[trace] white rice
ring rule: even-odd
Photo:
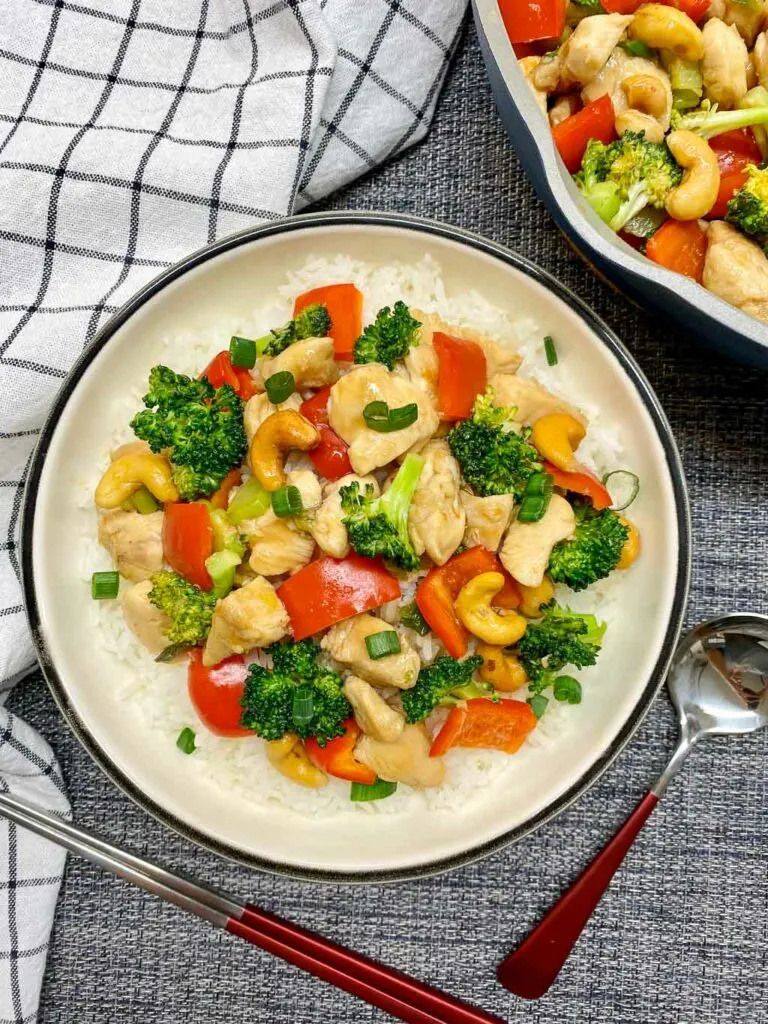
[[[128,684],[115,691],[115,699],[132,702],[148,731],[138,742],[147,750],[154,744],[174,744],[181,728],[191,726],[196,734],[197,751],[187,759],[191,784],[195,776],[204,777],[229,790],[240,791],[247,801],[280,806],[306,816],[349,814],[397,814],[417,803],[434,813],[457,813],[471,795],[515,773],[515,759],[496,751],[451,750],[446,757],[447,777],[443,787],[421,793],[403,786],[388,800],[372,803],[350,804],[348,783],[332,778],[323,790],[306,790],[288,781],[267,763],[262,742],[256,738],[224,739],[211,734],[198,719],[187,693],[185,666],[157,664],[126,628],[117,602],[90,602],[92,631],[101,635],[105,650],[130,668]],[[472,327],[519,350],[524,359],[520,375],[537,377],[547,388],[575,401],[565,362],[549,369],[543,355],[542,337],[534,318],[513,316],[474,291],[447,295],[437,261],[426,255],[418,264],[373,266],[341,254],[332,260],[312,258],[290,275],[275,299],[257,308],[246,318],[232,318],[206,333],[184,333],[163,339],[153,361],[165,362],[179,372],[197,375],[217,351],[226,348],[232,335],[257,337],[290,318],[294,296],[312,287],[337,281],[353,281],[364,295],[364,321],[371,322],[379,308],[400,299],[427,312],[436,312],[450,323]],[[621,464],[622,446],[615,423],[602,424],[599,409],[577,400],[591,424],[578,454],[600,474]],[[141,405],[141,387],[127,394],[117,413],[125,426],[105,439],[104,465],[95,468],[93,479],[82,482],[82,509],[93,510],[93,489],[113,447],[133,437],[127,422]],[[579,596],[559,587],[558,600],[580,611],[592,611],[611,625],[616,581],[609,578]],[[84,515],[82,580],[89,583],[92,571],[113,568],[108,554],[97,544],[95,509],[92,517]],[[539,747],[558,742],[568,721],[569,708],[553,700],[528,742]],[[409,630],[407,635],[425,661],[431,661],[442,649],[431,634],[423,638]],[[397,602],[377,610],[384,621],[397,622]],[[403,584],[403,603],[413,600],[414,581]],[[612,643],[610,627],[604,643]]]

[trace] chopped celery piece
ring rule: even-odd
[[[240,565],[242,556],[228,550],[222,550],[213,553],[205,560],[205,566],[213,582],[213,593],[215,597],[222,598],[230,592],[234,584],[236,568]]]
[[[226,513],[231,523],[236,524],[246,519],[259,517],[271,507],[271,497],[269,492],[264,489],[255,477],[250,477],[238,490],[230,502]]]

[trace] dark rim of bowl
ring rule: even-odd
[[[192,842],[248,867],[303,880],[373,884],[432,876],[478,860],[526,836],[559,814],[595,783],[628,742],[644,718],[663,681],[680,633],[688,594],[690,571],[690,513],[682,465],[668,421],[651,387],[633,357],[607,325],[577,296],[543,269],[498,244],[458,228],[403,214],[343,211],[302,215],[237,232],[197,251],[144,285],[100,330],[72,368],[54,402],[41,433],[31,465],[24,498],[22,533],[22,573],[27,616],[38,659],[57,705],[76,737],[103,771],[132,800],[151,815]],[[653,421],[665,453],[673,489],[677,515],[679,546],[673,606],[658,658],[639,701],[611,744],[567,791],[532,818],[501,835],[458,854],[413,867],[369,872],[350,872],[305,868],[261,858],[219,841],[185,823],[141,792],[93,737],[70,703],[67,691],[47,651],[38,609],[33,574],[32,540],[37,496],[44,462],[60,417],[85,370],[117,330],[145,303],[180,276],[211,259],[240,246],[276,235],[316,228],[351,226],[381,226],[433,235],[463,244],[497,259],[537,281],[570,307],[614,354],[636,388]]]

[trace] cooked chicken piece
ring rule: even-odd
[[[144,515],[137,512],[128,512],[116,509],[100,514],[98,532],[99,543],[109,551],[119,573],[127,579],[134,581],[144,581],[163,567],[163,512],[159,511]]]
[[[281,639],[290,632],[290,622],[287,612],[271,584],[261,576],[244,586],[235,590],[217,603],[203,655],[203,665],[208,666],[214,665],[232,654],[240,654],[255,648],[267,646]]]
[[[486,361],[487,377],[499,372],[515,373],[523,360],[516,350],[517,339],[513,337],[503,342],[498,342],[471,328],[448,323],[437,314],[424,312],[414,309],[413,316],[422,323],[419,335],[419,344],[411,348],[405,360],[405,364],[412,378],[426,378],[427,383],[432,390],[436,387],[438,366],[437,356],[433,348],[433,337],[436,332],[446,334],[453,338],[475,342],[483,351]]]
[[[465,513],[459,499],[460,469],[445,440],[435,439],[428,442],[419,453],[425,462],[409,511],[408,525],[410,538],[416,552],[420,555],[426,552],[436,565],[443,565],[461,543],[465,524]]]
[[[298,412],[302,403],[302,397],[296,391],[283,402],[276,405],[271,403],[266,393],[255,394],[247,401],[244,411],[244,424],[249,446],[258,429],[267,417],[275,412],[289,410]]]
[[[571,415],[586,426],[588,421],[582,413],[569,403],[550,392],[537,381],[531,378],[523,378],[516,375],[500,374],[491,379],[490,383],[494,390],[494,405],[499,406],[511,406],[517,409],[515,419],[519,424],[529,425],[544,416],[554,413],[565,413]]]
[[[266,380],[277,372],[287,371],[293,374],[297,388],[320,388],[334,383],[338,378],[339,372],[338,365],[335,361],[333,339],[329,337],[323,338],[310,338],[293,343],[277,356],[271,358],[267,357],[262,360],[259,369],[262,380]]]
[[[555,92],[560,87],[561,69],[560,50],[551,53],[545,54],[530,72],[531,87],[547,94]]]
[[[548,111],[550,125],[554,127],[561,123],[569,117],[576,113],[580,105],[577,97],[573,93],[559,98]]]
[[[343,689],[346,696],[353,708],[356,722],[366,735],[386,743],[395,741],[402,734],[405,723],[404,716],[390,706],[369,683],[354,675],[349,675],[345,681]]]
[[[747,47],[752,47],[758,34],[768,24],[768,0],[728,0],[724,3],[720,0],[717,6],[722,8],[722,13],[715,13],[711,6],[707,16],[721,18],[727,25],[735,27],[744,41]]]
[[[703,286],[748,314],[764,322],[768,322],[768,260],[760,248],[724,221],[713,221],[707,231],[708,245],[703,275]]]
[[[340,489],[356,481],[363,493],[368,485],[373,488],[374,496],[378,497],[380,492],[379,484],[373,476],[360,477],[354,474],[348,474],[336,481],[327,483],[324,488],[322,505],[309,523],[310,532],[323,552],[335,558],[343,558],[349,553],[350,547],[346,528],[343,523],[344,513],[341,506]]]
[[[348,456],[356,474],[366,475],[375,469],[386,465],[408,450],[429,438],[438,427],[438,416],[433,404],[423,391],[410,382],[391,372],[382,364],[372,363],[355,367],[332,387],[329,408],[330,425],[349,446]],[[415,402],[418,408],[418,418],[409,426],[396,431],[380,433],[367,427],[362,411],[371,401],[385,401],[392,410]]]
[[[294,572],[308,563],[314,551],[315,541],[296,519],[277,517],[271,507],[259,517],[243,521],[240,525],[240,532],[246,538],[251,549],[249,563],[252,570],[259,575],[275,576]],[[321,487],[318,479],[311,470],[295,470],[287,473],[288,484],[296,486],[300,492],[305,511],[321,505]]]
[[[558,494],[554,494],[542,519],[534,523],[526,523],[514,520],[510,526],[500,552],[500,560],[512,577],[525,587],[537,587],[542,583],[552,549],[560,541],[572,536],[576,525],[574,512],[570,504]]]
[[[583,86],[591,82],[607,62],[632,19],[631,15],[610,14],[592,16],[581,21],[561,49],[560,54],[560,83],[577,83]]]
[[[632,79],[647,76],[658,82],[664,98],[663,109],[653,117],[664,133],[669,129],[672,106],[672,91],[669,77],[665,70],[653,61],[640,57],[631,57],[622,49],[617,47],[605,65],[590,83],[582,89],[581,96],[584,105],[593,102],[606,94],[610,96],[617,122],[628,112],[629,104],[624,86]]]
[[[167,632],[172,623],[169,617],[149,601],[148,595],[154,585],[147,579],[135,584],[121,594],[120,601],[125,623],[147,650],[155,657],[168,645]]]
[[[754,70],[760,85],[764,87],[768,87],[768,37],[765,32],[761,32],[756,39],[752,55],[752,59]]]
[[[353,672],[374,685],[396,687],[400,689],[411,689],[415,684],[421,664],[418,655],[405,638],[400,634],[400,652],[378,659],[370,659],[365,642],[365,637],[393,628],[382,620],[367,612],[345,620],[333,626],[321,641],[321,645],[336,661],[348,666]]]
[[[496,496],[479,497],[462,490],[459,497],[466,513],[466,527],[462,542],[468,547],[481,545],[492,551],[497,551],[503,535],[509,523],[514,503],[514,496],[509,494]]]
[[[707,99],[718,104],[721,109],[730,109],[736,106],[738,102],[747,92],[747,72],[748,50],[735,25],[726,25],[721,19],[713,18],[706,22],[702,32],[705,50],[701,65],[705,95]]]
[[[388,781],[403,783],[417,789],[437,787],[444,781],[445,769],[441,758],[429,758],[430,741],[423,725],[405,725],[399,738],[393,742],[382,742],[366,734],[359,740],[355,749],[356,758],[373,770],[379,777]]]
[[[546,116],[547,112],[547,92],[536,87],[533,76],[535,71],[542,58],[535,56],[529,56],[520,59],[518,62],[521,70],[527,81],[531,89],[537,104],[542,113]]]

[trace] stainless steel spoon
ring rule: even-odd
[[[639,831],[694,746],[704,737],[720,734],[746,734],[768,726],[768,616],[734,613],[703,623],[683,637],[672,660],[667,681],[671,698],[678,712],[681,738],[664,772],[627,821],[518,948],[499,965],[498,978],[505,987],[523,998],[537,999],[550,988]]]

